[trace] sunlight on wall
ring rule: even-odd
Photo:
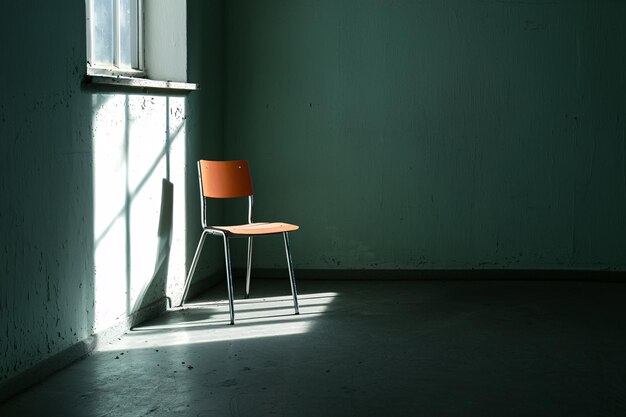
[[[111,327],[137,310],[163,298],[166,294],[166,285],[174,288],[176,281],[184,279],[185,259],[184,233],[185,105],[184,98],[161,97],[137,95],[102,95],[93,97],[93,136],[95,271],[95,332]]]
[[[228,305],[224,302],[211,302],[191,304],[183,310],[171,310],[166,314],[152,322],[136,328],[111,344],[102,346],[98,350],[103,351],[150,348],[246,339],[283,336],[307,333],[315,324],[316,318],[325,313],[339,294],[334,292],[299,295],[301,315],[295,315],[291,296],[269,297],[257,299],[237,300],[235,304],[236,318],[236,325],[229,325]]]

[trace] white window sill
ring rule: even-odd
[[[84,85],[106,89],[111,88],[119,88],[127,90],[132,90],[137,89],[145,91],[156,90],[183,93],[199,90],[198,84],[192,83],[154,80],[143,78],[138,78],[121,76],[101,75],[93,75],[87,74],[84,78]]]

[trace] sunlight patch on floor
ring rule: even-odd
[[[153,321],[134,328],[117,341],[99,347],[98,351],[112,351],[153,348],[190,344],[302,334],[309,331],[316,318],[325,312],[338,294],[334,292],[299,295],[300,315],[294,315],[292,296],[270,297],[235,301],[235,325],[229,325],[229,314],[227,301],[188,303],[184,308],[172,309]]]

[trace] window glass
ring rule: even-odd
[[[92,33],[92,54],[93,64],[99,65],[106,64],[111,65],[115,60],[115,7],[114,0],[93,0]]]
[[[120,46],[119,67],[128,68],[138,68],[139,64],[138,59],[137,46],[138,38],[137,34],[138,28],[138,21],[137,0],[120,0],[119,22],[120,26]]]

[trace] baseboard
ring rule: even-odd
[[[549,281],[553,280],[564,281],[626,281],[626,271],[606,270],[589,270],[577,269],[573,270],[557,269],[454,269],[402,270],[380,270],[324,269],[295,269],[296,279],[335,280],[530,280]],[[252,277],[265,278],[288,278],[288,273],[286,268],[281,269],[269,268],[255,268],[252,272]],[[235,268],[233,273],[237,277],[245,277],[245,268]]]
[[[217,273],[192,282],[189,289],[187,296],[186,301],[192,300],[199,295],[205,292],[211,288],[226,281],[226,275],[225,270]]]
[[[167,298],[161,298],[122,320],[113,326],[86,338],[21,372],[5,380],[0,382],[0,403],[35,385],[58,371],[87,356],[100,346],[109,343],[140,323],[158,316],[167,309]]]
[[[24,390],[34,385],[68,365],[88,355],[95,348],[97,337],[93,335],[38,363],[32,367],[18,374],[0,382],[0,404]]]

